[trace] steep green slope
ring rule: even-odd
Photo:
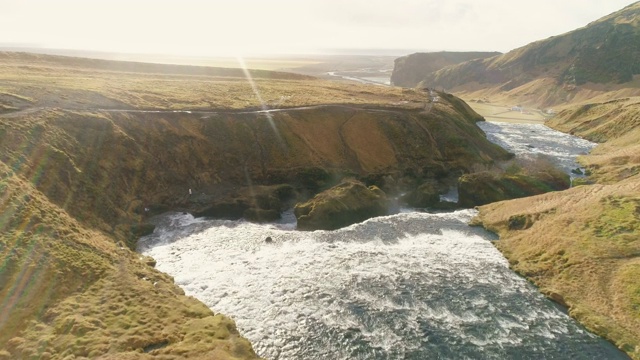
[[[448,67],[431,74],[422,79],[420,86],[442,88],[453,91],[459,91],[482,88],[506,92],[523,87],[522,91],[511,94],[522,96],[541,86],[554,94],[539,91],[538,97],[543,98],[547,104],[560,103],[578,96],[577,93],[584,84],[628,84],[632,87],[638,87],[633,80],[635,75],[640,74],[640,64],[637,60],[640,56],[640,2],[636,2],[617,12],[593,22],[582,28],[530,44],[501,55],[486,59],[479,59]],[[554,84],[532,84],[542,79],[553,79]],[[525,84],[531,83],[525,90]]]
[[[570,108],[566,109],[559,113],[545,124],[558,130],[576,135],[592,141],[601,143],[611,141],[615,141],[640,127],[640,98],[624,98],[602,103],[593,103]]]

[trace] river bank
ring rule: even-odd
[[[537,285],[542,292],[567,306],[570,314],[595,333],[608,339],[636,359],[640,359],[640,318],[637,313],[640,302],[640,215],[640,184],[638,148],[639,129],[637,125],[638,98],[574,107],[561,112],[549,123],[553,126],[601,142],[589,155],[581,156],[580,161],[589,173],[589,185],[575,187],[567,191],[546,194],[530,198],[492,204],[481,207],[477,223],[499,234],[501,238],[496,244],[509,260],[511,267]]]

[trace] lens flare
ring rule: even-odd
[[[284,143],[274,121],[273,116],[270,111],[268,107],[262,97],[257,86],[250,73],[243,58],[241,57],[237,57],[237,60],[242,70],[254,93],[260,104],[261,109],[261,113],[265,115],[277,139],[280,146],[284,148]]]

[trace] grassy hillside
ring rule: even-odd
[[[417,53],[398,58],[394,61],[394,69],[391,78],[392,85],[407,87],[414,87],[430,73],[435,72],[448,66],[475,59],[481,59],[496,56],[500,54],[499,52],[435,52],[431,53]]]
[[[330,106],[274,113],[271,117],[252,113],[189,114],[185,113],[139,113],[45,110],[20,116],[0,119],[0,159],[28,179],[54,202],[77,217],[90,222],[104,231],[115,232],[142,208],[149,205],[180,206],[188,189],[211,196],[230,194],[230,188],[260,184],[299,183],[298,179],[317,169],[328,177],[344,174],[379,177],[390,176],[399,181],[405,178],[415,180],[437,170],[445,175],[466,172],[478,164],[487,164],[505,156],[505,152],[488,142],[473,120],[446,103],[442,102],[433,107],[429,114],[399,109],[368,109],[343,106]]]
[[[440,101],[432,103],[428,94],[412,90],[374,86],[337,84],[313,79],[266,74],[252,83],[245,77],[175,73],[175,67],[153,66],[154,72],[135,72],[117,63],[100,62],[101,69],[81,59],[10,54],[0,55],[0,231],[0,358],[61,358],[72,357],[139,359],[155,356],[167,358],[248,359],[256,357],[249,343],[239,335],[232,321],[184,295],[168,276],[153,269],[154,262],[130,250],[145,227],[145,206],[156,212],[172,209],[192,209],[270,185],[289,184],[301,190],[315,191],[345,175],[388,186],[419,187],[420,181],[455,175],[509,156],[487,140],[474,123],[483,119],[452,95],[440,94]],[[269,107],[283,110],[270,113],[252,111]]]
[[[241,337],[230,318],[214,313],[195,299],[186,296],[173,282],[172,278],[155,270],[151,262],[118,243],[116,239],[92,228],[73,218],[52,202],[19,172],[2,161],[0,165],[0,256],[2,263],[0,270],[0,297],[2,304],[0,311],[0,359],[28,358],[57,359],[72,357],[115,359],[142,359],[162,355],[171,355],[178,358],[193,358],[246,359],[257,358],[247,340]]]
[[[550,193],[530,198],[496,203],[481,207],[477,221],[501,236],[496,245],[509,260],[512,268],[527,277],[551,298],[569,307],[569,312],[592,331],[610,340],[634,358],[640,359],[640,105],[638,97],[569,108],[547,123],[552,127],[603,143],[590,154],[579,158],[591,174],[589,179],[597,184],[578,186],[566,191]]]
[[[640,180],[637,175],[632,178],[610,185],[579,186],[563,192],[554,192],[534,197],[490,204],[480,208],[479,220],[486,228],[499,234],[501,239],[495,244],[508,258],[512,268],[534,282],[542,291],[553,299],[568,306],[570,314],[592,331],[610,340],[635,358],[640,358]]]
[[[0,58],[3,64],[21,63],[26,67],[43,69],[48,68],[62,68],[100,72],[104,71],[111,72],[124,72],[140,74],[153,74],[199,76],[232,77],[244,77],[244,70],[237,68],[237,62],[232,68],[188,65],[177,65],[127,61],[116,61],[78,57],[16,52],[0,52]],[[254,78],[258,78],[299,80],[312,78],[308,76],[282,72],[248,69],[249,74]]]
[[[556,129],[583,137],[589,140],[602,143],[588,156],[582,157],[581,161],[591,172],[591,177],[601,183],[614,183],[640,173],[640,98],[625,98],[604,103],[593,103],[572,108],[562,111],[546,124]]]
[[[640,72],[640,64],[637,60],[640,56],[640,2],[636,2],[617,12],[591,23],[584,27],[565,34],[538,41],[495,57],[474,60],[442,69],[423,78],[420,86],[443,88],[455,92],[476,92],[480,89],[488,98],[496,93],[509,92],[512,100],[545,106],[550,106],[575,99],[580,100],[583,92],[597,92],[618,90],[625,88],[638,88],[637,77]]]

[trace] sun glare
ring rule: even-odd
[[[13,1],[0,1],[0,11],[3,16],[0,26],[0,44],[33,44],[42,47],[115,52],[199,56],[217,56],[310,53],[340,49],[490,50],[507,51],[531,41],[569,30],[628,4],[629,0],[591,1],[566,0],[562,2],[543,0],[535,2],[519,1],[517,6],[506,7],[498,0],[444,2],[435,0],[394,2],[382,0],[368,2],[360,1],[307,0],[303,1],[277,0],[266,1],[244,0],[218,0],[209,2],[193,0],[173,1],[109,1],[45,0]],[[543,21],[546,26],[535,26]]]
[[[268,121],[278,140],[279,145],[283,146],[283,141],[273,119],[273,115],[269,112],[269,108],[263,99],[261,95],[257,85],[253,79],[245,62],[242,57],[237,57],[237,61],[252,89],[252,90],[260,104],[262,112],[266,117]]]

